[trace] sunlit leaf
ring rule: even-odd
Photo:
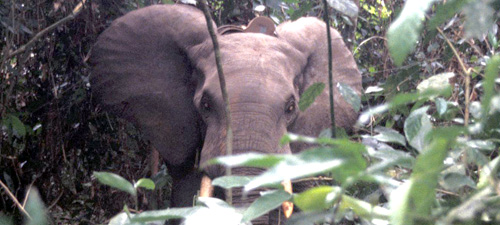
[[[246,154],[234,155],[215,158],[208,161],[207,165],[214,164],[221,164],[225,166],[231,167],[240,166],[247,166],[263,168],[268,168],[273,166],[284,159],[285,155],[258,154],[260,153],[248,153]]]
[[[416,45],[421,33],[422,24],[425,17],[425,13],[430,7],[435,0],[407,0],[402,11],[396,20],[391,25],[387,33],[389,51],[396,65],[401,65],[409,54],[409,53],[413,51]]]
[[[430,107],[426,106],[419,109],[415,110],[409,115],[404,124],[404,130],[406,137],[408,140],[410,145],[416,149],[420,152],[423,150],[426,143],[426,135],[431,131],[432,127],[429,117],[426,112]]]
[[[470,0],[449,0],[440,5],[439,4],[437,8],[436,6],[436,11],[434,15],[429,21],[427,24],[427,29],[429,30],[434,29],[441,24],[461,11],[463,6],[468,2],[470,2]]]
[[[145,225],[148,223],[142,222],[131,222],[126,212],[122,212],[118,214],[111,218],[108,224],[109,225]],[[163,223],[166,221],[160,221],[159,222]]]
[[[294,196],[293,200],[294,204],[298,206],[301,210],[306,212],[322,210],[330,208],[334,203],[340,193],[340,188],[331,186],[319,186],[307,190],[307,191],[301,193]]]
[[[447,173],[443,175],[442,180],[440,184],[447,190],[455,192],[456,191],[464,186],[468,186],[474,188],[476,185],[474,181],[469,177],[464,174],[456,173]]]
[[[252,177],[246,176],[222,176],[224,177],[219,177],[214,180],[213,179],[212,185],[221,187],[227,189],[237,187],[241,187],[245,185],[250,181]]]
[[[45,225],[49,224],[48,218],[46,213],[46,209],[38,191],[36,188],[32,188],[29,193],[28,201],[27,202],[26,206],[26,210],[30,216],[31,218],[32,219],[26,218],[25,219],[26,223],[24,224],[31,225]]]
[[[489,60],[485,70],[485,78],[483,81],[483,85],[484,93],[482,97],[482,103],[483,113],[488,113],[490,108],[491,100],[493,97],[495,93],[495,79],[497,78],[500,71],[499,67],[500,65],[500,57],[499,55],[495,55]],[[482,118],[487,118],[486,116]]]
[[[435,102],[436,106],[436,109],[438,113],[440,116],[444,115],[444,114],[447,110],[447,105],[448,105],[446,100],[442,98],[436,98]]]
[[[285,191],[281,190],[276,190],[266,193],[260,197],[251,204],[243,214],[242,222],[248,222],[263,215],[268,212],[278,207],[285,201],[289,200],[293,196]]]
[[[348,85],[344,83],[338,83],[337,86],[339,90],[340,93],[343,97],[353,108],[355,112],[359,112],[361,105],[361,100],[359,96],[353,88],[352,88]]]
[[[496,157],[496,158],[492,160],[486,165],[483,168],[480,172],[479,180],[477,184],[477,189],[482,189],[490,185],[490,182],[496,180],[496,175],[500,166],[500,157]]]
[[[409,225],[425,223],[426,219],[431,212],[431,208],[435,202],[435,193],[439,175],[443,167],[443,162],[447,155],[447,151],[455,141],[456,137],[464,131],[464,128],[450,127],[432,130],[432,142],[423,146],[424,148],[418,157],[413,169],[413,173],[408,181],[391,194],[389,202],[392,210],[391,219],[391,224],[398,225]]]
[[[327,0],[329,6],[342,13],[348,16],[353,18],[357,16],[359,8],[350,0]]]
[[[448,91],[451,95],[451,85],[449,79],[453,78],[456,75],[453,73],[441,73],[443,74],[438,74],[430,77],[422,81],[418,84],[417,89],[420,93],[427,91],[434,90],[438,93],[442,93],[446,91]]]
[[[185,218],[189,216],[191,216],[197,212],[203,210],[208,210],[207,208],[198,206],[194,206],[196,207],[182,208],[172,208],[160,210],[155,210],[147,211],[137,214],[133,215],[131,219],[132,222],[143,222],[158,221],[162,221],[170,219],[180,219]]]
[[[489,5],[492,0],[477,0],[473,1],[464,8],[464,13],[466,18],[464,26],[465,30],[466,37],[469,38],[473,37],[476,38],[483,38],[493,26],[495,10],[494,12],[493,8]]]
[[[377,127],[374,131],[380,133],[372,137],[382,142],[396,143],[402,145],[402,146],[406,146],[406,142],[405,137],[396,131],[392,129],[383,127]]]
[[[112,187],[126,192],[134,196],[136,196],[136,190],[132,184],[128,181],[122,177],[116,174],[107,172],[94,172],[93,174],[98,180],[101,183]]]
[[[325,87],[324,83],[318,82],[320,83],[315,83],[310,86],[305,90],[300,99],[298,104],[299,106],[300,111],[305,111],[309,106],[313,104],[314,100],[322,93]]]
[[[155,185],[153,181],[151,179],[143,178],[141,179],[140,179],[136,182],[134,186],[135,186],[135,188],[141,187],[144,188],[151,190],[153,190],[155,189]]]
[[[339,144],[332,147],[322,147],[304,151],[297,155],[288,155],[280,162],[262,174],[256,177],[245,186],[245,191],[249,191],[258,187],[277,183],[286,180],[290,180],[320,174],[326,172],[330,172],[337,181],[342,182],[349,177],[357,174],[362,170],[366,168],[366,162],[362,155],[366,150],[364,145],[346,140],[336,140]]]

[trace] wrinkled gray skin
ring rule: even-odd
[[[190,206],[199,184],[202,172],[213,179],[223,175],[224,169],[218,166],[209,167],[200,172],[194,169],[196,152],[201,150],[200,163],[225,154],[225,123],[224,108],[212,46],[204,17],[196,7],[182,5],[156,5],[131,12],[116,20],[99,38],[93,50],[91,61],[93,68],[91,80],[94,95],[103,108],[131,121],[140,128],[164,159],[173,178],[172,206]],[[251,152],[270,153],[296,153],[307,147],[298,143],[279,147],[279,140],[286,131],[314,137],[329,126],[329,111],[328,88],[321,94],[313,105],[303,113],[298,110],[298,102],[306,88],[317,81],[327,84],[328,58],[325,24],[316,18],[302,18],[294,22],[286,22],[277,27],[277,37],[256,33],[235,33],[218,37],[230,103],[234,136],[234,154]],[[333,49],[334,81],[346,83],[360,93],[361,87],[361,77],[351,54],[336,31],[331,28]],[[335,89],[335,117],[337,125],[349,129],[353,125],[357,115]],[[238,190],[233,198],[236,206],[248,204],[259,195],[256,191],[244,199]],[[236,175],[254,175],[260,171],[245,168],[232,170]],[[277,216],[264,216],[253,224],[274,224]]]

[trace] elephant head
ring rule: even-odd
[[[224,169],[218,166],[209,167],[200,172],[195,169],[196,158],[199,152],[201,164],[216,156],[225,155],[225,138],[226,134],[224,106],[215,63],[213,47],[202,12],[195,7],[184,5],[155,5],[131,12],[113,22],[111,26],[101,34],[93,50],[91,61],[93,65],[91,80],[93,94],[104,108],[132,122],[140,128],[145,136],[160,153],[167,165],[173,179],[172,206],[189,206],[200,185],[202,174],[214,178],[224,175]],[[234,137],[233,154],[252,152],[271,153],[294,153],[302,150],[305,146],[297,144],[279,146],[279,139],[287,132],[313,136],[318,135],[322,129],[328,128],[330,119],[328,93],[326,89],[305,112],[298,111],[298,104],[303,92],[311,85],[317,82],[327,83],[328,57],[325,24],[316,18],[302,18],[294,22],[286,22],[278,26],[274,35],[239,32],[218,36],[230,105]],[[361,87],[361,77],[351,54],[336,31],[331,29],[333,50],[334,82],[344,82],[360,93]],[[335,119],[337,125],[349,129],[353,124],[357,115],[335,88]],[[249,204],[259,193],[244,199],[237,191],[233,199],[236,205]],[[262,171],[246,168],[234,168],[233,175],[255,175]],[[269,224],[272,218],[265,218],[256,223]],[[216,195],[223,197],[221,193],[216,191]]]

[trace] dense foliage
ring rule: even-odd
[[[473,224],[500,222],[498,191],[500,112],[498,37],[498,19],[500,3],[487,0],[453,0],[443,1],[421,0],[393,1],[372,0],[349,1],[329,0],[330,19],[350,45],[363,75],[364,91],[356,133],[345,139],[331,139],[326,133],[320,137],[301,137],[289,133],[281,142],[299,141],[317,143],[320,147],[294,155],[263,155],[253,154],[223,157],[211,161],[228,166],[251,166],[267,168],[266,172],[256,177],[224,177],[214,180],[214,185],[225,187],[243,186],[247,190],[263,187],[274,187],[284,179],[317,179],[335,182],[292,195],[278,189],[268,192],[242,212],[217,199],[199,198],[196,206],[189,208],[150,211],[132,215],[127,205],[137,209],[165,208],[169,202],[152,202],[148,192],[139,187],[168,190],[169,181],[164,171],[153,177],[154,183],[139,178],[152,175],[146,165],[148,146],[137,131],[127,123],[100,112],[92,103],[87,80],[88,75],[87,56],[96,37],[114,18],[130,10],[159,2],[153,1],[88,1],[76,16],[38,38],[36,34],[72,13],[79,1],[32,4],[28,1],[1,3],[2,53],[0,85],[1,150],[0,154],[1,210],[19,224],[26,216],[42,222],[41,218],[59,223],[75,223],[83,221],[102,224],[125,207],[124,212],[113,218],[112,222],[161,220],[183,217],[192,223],[215,220],[219,224],[235,224],[249,221],[278,206],[284,201],[292,201],[302,212],[291,217],[287,224],[331,223],[340,221],[347,224]],[[305,15],[324,16],[322,1],[277,0],[257,1],[209,1],[217,24],[236,23],[246,24],[256,13],[268,15],[278,23]],[[92,171],[112,171],[126,178],[107,173],[94,173],[94,177],[125,192],[117,192],[93,181]],[[347,90],[342,95],[355,105],[357,101]],[[44,215],[42,201],[47,204],[48,216]],[[33,44],[23,47],[32,38],[37,38]],[[23,200],[29,194],[30,199],[25,206]],[[14,50],[27,48],[13,56]],[[8,218],[0,216],[0,224]]]

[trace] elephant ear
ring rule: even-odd
[[[325,82],[326,88],[322,93],[310,107],[306,111],[301,113],[295,122],[288,131],[304,135],[317,136],[324,129],[329,128],[330,120],[328,80],[328,47],[326,29],[326,24],[322,21],[316,18],[310,17],[305,17],[293,22],[282,23],[277,29],[278,37],[286,41],[297,49],[307,61],[301,73],[294,78],[295,84],[299,90],[300,95],[311,85],[318,82]],[[335,117],[336,125],[350,131],[355,122],[357,115],[350,104],[346,102],[339,92],[337,86],[338,83],[345,83],[354,89],[358,95],[361,93],[361,75],[359,71],[352,55],[344,43],[339,33],[330,27],[331,34],[333,74]]]
[[[193,104],[193,95],[197,84],[192,78],[193,70],[191,61],[187,55],[190,48],[204,42],[209,36],[203,14],[197,9],[191,6],[183,5],[156,5],[133,11],[114,21],[110,27],[101,34],[93,49],[91,60],[93,67],[91,78],[91,88],[94,96],[102,107],[132,122],[141,129],[144,135],[158,150],[168,164],[178,166],[193,157],[201,139],[199,120],[199,116]]]

